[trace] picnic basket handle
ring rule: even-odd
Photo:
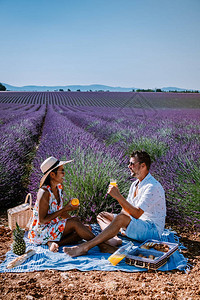
[[[31,206],[32,208],[32,197],[31,193],[29,193],[26,195],[25,202],[26,204],[28,200],[29,197],[30,208]]]

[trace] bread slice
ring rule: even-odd
[[[29,250],[24,254],[16,258],[7,265],[7,268],[10,269],[17,266],[21,265],[25,260],[32,256],[36,253],[35,250],[31,249]]]

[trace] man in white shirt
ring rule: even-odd
[[[67,246],[63,251],[73,257],[86,254],[93,247],[105,242],[111,245],[116,245],[121,243],[120,239],[116,236],[122,228],[127,236],[135,240],[144,241],[148,239],[159,239],[164,229],[166,212],[165,194],[161,185],[149,172],[151,161],[150,156],[144,151],[134,151],[131,156],[128,167],[132,176],[137,178],[137,181],[132,183],[127,200],[122,196],[117,186],[109,185],[108,193],[119,202],[122,208],[121,213],[116,216],[112,214],[104,212],[100,214],[97,219],[103,231],[97,236],[91,240],[77,246],[68,248]]]

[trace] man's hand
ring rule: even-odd
[[[109,185],[108,192],[108,194],[112,196],[115,200],[116,199],[121,206],[123,210],[124,211],[133,217],[137,219],[145,212],[142,209],[138,208],[135,207],[126,200],[121,194],[117,186],[116,187],[111,185]]]
[[[109,185],[108,192],[107,193],[113,197],[113,198],[117,200],[121,195],[119,191],[118,186]]]

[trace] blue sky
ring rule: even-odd
[[[0,0],[0,26],[1,30],[0,47],[0,82],[18,86],[29,85],[60,85],[83,84],[102,84],[114,86],[146,88],[155,88],[171,86],[192,89],[200,89],[200,40],[199,36],[200,30],[200,0],[68,0]]]

